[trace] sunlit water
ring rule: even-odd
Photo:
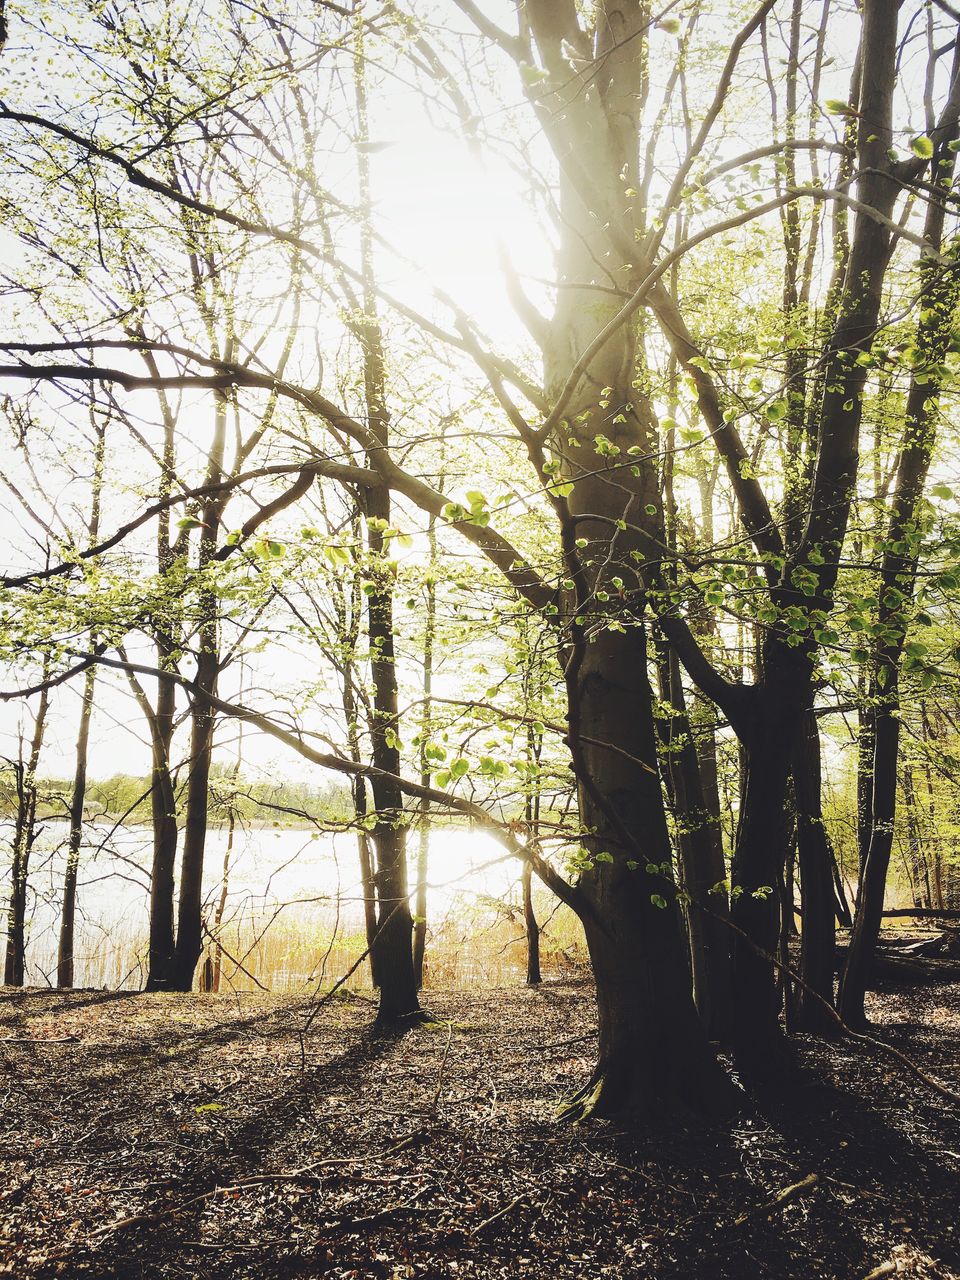
[[[228,891],[221,930],[225,948],[271,989],[297,989],[322,977],[337,978],[337,967],[363,951],[363,910],[356,836],[352,834],[314,834],[309,831],[250,827],[235,831],[228,873]],[[100,822],[87,825],[79,875],[75,986],[141,986],[147,937],[151,830],[145,826],[118,827]],[[519,902],[519,865],[488,833],[441,827],[430,835],[427,913],[432,936],[456,946],[456,936],[470,925],[503,917],[494,904]],[[56,949],[68,828],[64,820],[46,820],[32,854],[28,911],[27,984],[43,986],[55,981]],[[208,832],[204,874],[204,920],[213,929],[223,884],[227,830],[213,827]],[[419,837],[414,833],[409,840],[410,880],[414,879]],[[9,851],[11,831],[4,823],[4,844]],[[8,894],[9,871],[3,893]]]

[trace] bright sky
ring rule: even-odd
[[[483,165],[454,128],[442,132],[431,120],[420,99],[402,77],[389,78],[371,92],[371,137],[381,146],[371,157],[374,202],[380,229],[416,267],[392,262],[381,252],[378,262],[385,281],[395,292],[427,309],[434,286],[447,291],[511,352],[526,339],[508,303],[498,263],[500,245],[508,244],[513,260],[527,277],[550,278],[553,269],[549,234],[528,205],[520,178],[492,147]],[[140,714],[119,676],[106,676],[102,681],[93,728],[92,771],[100,776],[118,771],[144,773],[150,759]],[[58,775],[71,772],[79,689],[71,686],[53,695],[51,744],[45,749],[44,770]],[[15,702],[0,706],[0,751],[14,755],[19,727],[32,716]],[[511,72],[488,103],[491,119],[509,135],[509,113],[500,112],[505,105],[522,102],[521,88]],[[1,532],[9,548],[4,558],[19,564],[36,554],[24,539],[19,519],[7,515]],[[834,66],[827,71],[821,97],[846,95],[848,48],[838,48]],[[14,16],[5,59],[22,87],[27,70],[23,61],[25,37]],[[292,681],[307,665],[291,667],[287,652],[278,671],[269,658],[259,659],[258,679]],[[276,745],[250,736],[250,764],[267,769],[277,768]],[[149,392],[125,400],[148,419],[154,412]],[[769,121],[760,117],[744,125],[745,133],[767,134]],[[202,436],[192,424],[186,447],[202,454]],[[121,517],[114,504],[108,506],[102,527],[110,531]],[[19,252],[4,235],[0,247],[11,267]],[[310,772],[298,761],[284,757],[282,768],[292,774]],[[489,9],[509,25],[511,6],[505,2]],[[720,148],[742,148],[746,138],[741,131]],[[52,86],[43,80],[40,89],[41,107]],[[15,397],[26,392],[24,383],[8,388]],[[851,4],[848,29],[852,40],[855,23]],[[465,29],[464,19],[458,15],[456,29]],[[114,466],[123,467],[123,459],[114,457]]]

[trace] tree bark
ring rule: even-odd
[[[57,986],[63,989],[74,985],[74,965],[75,923],[79,858],[82,839],[88,760],[89,735],[96,679],[96,667],[91,664],[85,675],[76,750],[76,763],[69,812],[69,831],[57,959]],[[95,436],[91,512],[88,528],[88,545],[93,546],[99,534],[104,463],[106,418],[97,419],[91,410]],[[95,632],[91,629],[89,636],[89,648],[92,653],[96,643]]]
[[[85,676],[76,751],[76,763],[69,812],[69,833],[58,944],[57,975],[57,988],[71,988],[74,984],[75,921],[80,850],[82,842],[88,759],[89,733],[92,715],[95,684],[95,667],[91,666]]]
[[[639,763],[656,759],[652,698],[644,663],[636,660],[644,650],[643,636],[606,633],[589,646],[574,677],[577,701],[572,723],[590,727],[592,738],[620,745],[630,758],[584,743],[578,765],[578,787],[586,849],[592,858],[578,885],[587,903],[582,917],[597,989],[600,1057],[592,1077],[563,1110],[567,1118],[629,1114],[652,1118],[667,1108],[721,1114],[731,1107],[735,1093],[714,1057],[692,999],[679,913],[673,890],[671,850],[658,772]]]
[[[197,644],[195,686],[190,718],[191,730],[183,840],[177,909],[177,929],[169,982],[171,990],[189,992],[192,988],[196,966],[202,950],[202,889],[209,802],[209,784],[216,715],[207,695],[216,695],[220,667],[217,593],[203,582],[203,575],[215,558],[226,498],[216,494],[201,506],[197,566],[200,582],[197,592]],[[228,400],[216,392],[213,436],[208,457],[205,484],[213,486],[223,480]],[[229,336],[226,343],[228,358],[234,345]]]
[[[37,788],[36,776],[43,740],[49,701],[49,691],[45,688],[40,692],[27,761],[20,758],[14,765],[17,800],[13,845],[10,901],[8,911],[8,929],[5,956],[4,981],[7,986],[23,987],[25,977],[25,938],[27,891],[30,859],[37,832],[36,827]],[[44,663],[42,681],[48,679],[48,664]]]
[[[661,699],[672,711],[658,722],[665,749],[666,774],[675,811],[683,890],[689,902],[685,911],[694,1002],[709,1039],[728,1044],[732,1026],[732,994],[730,952],[731,932],[727,923],[728,907],[725,885],[726,875],[718,813],[710,809],[704,790],[700,762],[692,735],[677,655],[666,644],[657,644]]]
[[[836,935],[836,912],[833,877],[834,856],[823,820],[821,793],[821,765],[820,742],[816,716],[811,710],[806,713],[802,730],[795,749],[792,769],[797,812],[797,830],[801,899],[801,985],[796,992],[795,1028],[823,1035],[835,1035],[837,1021],[832,1017]]]
[[[839,1005],[841,1016],[851,1026],[863,1026],[866,1021],[864,1002],[873,954],[879,934],[894,826],[900,725],[899,675],[908,625],[908,608],[914,592],[921,537],[918,515],[934,446],[944,365],[960,293],[960,281],[956,269],[946,270],[927,261],[921,267],[921,308],[915,344],[923,359],[922,369],[913,373],[908,394],[897,473],[880,576],[878,619],[884,635],[874,649],[870,686],[873,715],[873,757],[870,836],[862,871],[860,892],[848,954],[840,986]],[[942,242],[947,197],[956,161],[951,145],[958,128],[937,129],[931,165],[935,191],[928,203],[924,229],[925,239],[936,249]],[[960,75],[960,45],[954,52],[952,76]]]
[[[371,781],[376,820],[372,835],[377,861],[378,924],[373,953],[380,995],[377,1023],[387,1025],[408,1022],[421,1014],[413,956],[413,921],[409,900],[405,819],[402,790],[393,779],[401,773],[400,732],[394,629],[392,571],[387,550],[391,513],[391,492],[384,486],[368,490],[366,514],[369,560],[368,631],[373,698],[370,727],[372,764],[380,771]],[[358,150],[361,208],[362,316],[356,326],[363,358],[365,412],[369,430],[383,450],[389,446],[390,422],[386,399],[386,372],[373,271],[369,155],[362,144]],[[359,139],[363,145],[368,139],[363,21],[358,15],[356,25],[355,84]]]
[[[429,786],[431,774],[427,752],[432,726],[432,707],[436,621],[436,573],[437,555],[436,518],[431,516],[428,523],[428,559],[426,579],[426,608],[423,650],[423,707],[421,721],[420,764],[420,780],[422,786]],[[415,907],[414,950],[414,967],[417,989],[422,988],[427,927],[427,891],[431,818],[429,801],[424,800],[420,807],[420,816]]]

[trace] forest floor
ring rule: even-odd
[[[587,982],[472,993],[430,992],[428,1005],[439,1021],[398,1038],[370,1035],[372,1006],[362,998],[334,999],[321,1010],[300,1050],[309,1005],[292,997],[143,995],[102,992],[0,991],[0,1275],[47,1277],[271,1280],[275,1277],[626,1277],[687,1278],[960,1277],[960,1114],[897,1063],[852,1041],[829,1045],[799,1036],[799,1055],[811,1081],[785,1105],[746,1104],[732,1123],[630,1134],[606,1123],[564,1128],[552,1119],[558,1101],[588,1076],[594,1048],[595,1004]],[[960,985],[889,988],[870,1002],[878,1034],[952,1087],[960,1086]],[[770,1209],[778,1194],[813,1175],[815,1179]]]

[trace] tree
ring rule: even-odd
[[[599,993],[600,1055],[595,1073],[566,1110],[570,1117],[654,1111],[668,1104],[722,1111],[732,1098],[694,1004],[686,956],[694,954],[701,986],[715,977],[703,936],[733,936],[732,1038],[743,1077],[758,1083],[787,1067],[774,971],[788,838],[784,818],[790,772],[809,783],[801,806],[812,830],[817,811],[810,727],[852,507],[870,361],[895,247],[919,245],[939,269],[945,259],[897,213],[897,202],[955,135],[960,88],[931,73],[944,107],[908,160],[892,159],[899,9],[891,0],[866,0],[854,95],[841,106],[843,141],[799,137],[792,99],[790,136],[704,169],[714,128],[735,119],[752,84],[740,62],[774,6],[766,0],[720,50],[691,13],[684,27],[638,0],[581,11],[574,4],[527,0],[514,35],[498,28],[474,3],[458,0],[485,57],[512,62],[541,142],[523,159],[532,184],[554,213],[558,266],[541,314],[513,275],[508,288],[536,347],[505,357],[455,299],[438,298],[441,320],[383,288],[371,268],[370,248],[390,248],[373,225],[364,172],[377,141],[361,126],[356,202],[322,189],[311,142],[308,165],[267,127],[278,101],[303,123],[302,68],[291,49],[316,54],[315,29],[283,28],[283,74],[261,78],[256,52],[275,38],[273,27],[237,30],[235,69],[218,103],[200,102],[146,154],[134,128],[109,133],[6,106],[5,121],[88,160],[101,184],[110,174],[162,224],[186,210],[194,224],[308,263],[359,290],[360,307],[317,324],[332,347],[344,331],[360,348],[349,376],[334,378],[299,351],[288,369],[263,345],[253,358],[230,346],[168,340],[161,303],[143,337],[107,340],[112,350],[150,352],[157,366],[144,377],[79,340],[14,344],[4,378],[115,387],[116,393],[179,388],[242,400],[252,414],[271,396],[283,406],[297,480],[253,519],[257,528],[317,483],[347,487],[362,500],[368,537],[373,759],[312,746],[305,735],[219,695],[214,678],[175,677],[194,694],[195,728],[224,713],[247,719],[317,764],[369,780],[377,816],[378,948],[400,960],[380,1001],[390,1017],[417,1012],[404,846],[404,796],[488,824],[582,919]],[[566,740],[578,803],[564,877],[544,851],[544,833],[496,811],[497,790],[462,757],[426,782],[405,776],[399,710],[394,597],[384,544],[403,523],[433,521],[440,545],[480,554],[553,637],[566,700]],[[799,321],[798,220],[784,213],[785,292],[776,298],[776,355],[761,372],[733,322],[712,338],[710,306],[692,303],[721,237],[754,236],[769,253],[774,214],[830,201],[855,213],[849,248],[841,243],[824,314]],[[716,810],[708,734],[701,755],[682,718],[693,684],[729,723],[741,743],[744,770],[733,859],[730,924],[708,899],[723,852],[712,831],[680,832],[681,886],[657,756],[656,635],[662,639],[661,692],[675,714],[681,751],[666,763],[677,817]],[[449,474],[431,483],[438,414],[432,401],[387,414],[388,364],[420,359],[483,401],[480,429],[455,463],[484,486],[458,493]],[[323,58],[356,60],[355,39],[392,41],[481,147],[476,112],[414,13],[372,19],[325,10]],[[714,498],[716,468],[699,461],[693,477],[724,517],[709,539],[683,533],[664,488],[686,482],[672,461],[685,450],[716,449],[726,486]],[[756,200],[751,165],[817,150],[840,158],[836,184],[774,179],[771,198]],[[201,187],[171,181],[164,158],[191,145],[212,172]],[[661,413],[669,361],[684,380],[682,410],[698,425],[684,428]],[[496,500],[493,450],[532,493]],[[242,148],[253,138],[270,158],[272,185],[258,184]],[[242,481],[216,466],[201,498],[216,505]],[[688,79],[697,46],[710,84],[691,112]],[[822,846],[800,865],[808,901],[825,868]],[[763,459],[769,436],[783,431],[788,472]],[[740,207],[719,210],[711,192],[732,174]],[[207,119],[243,121],[242,144],[225,130],[212,143]],[[189,50],[175,54],[177,75],[196,89]],[[39,581],[71,580],[71,563],[44,570]],[[404,338],[388,334],[386,312],[402,318]],[[794,5],[790,48],[796,61],[800,9]],[[525,522],[510,520],[514,499],[530,508]],[[294,192],[284,220],[278,178]],[[205,736],[192,753],[194,770],[210,742]],[[841,166],[854,164],[856,196]],[[198,626],[214,626],[213,600]],[[195,589],[217,591],[201,571]],[[333,214],[351,229],[336,239]]]

